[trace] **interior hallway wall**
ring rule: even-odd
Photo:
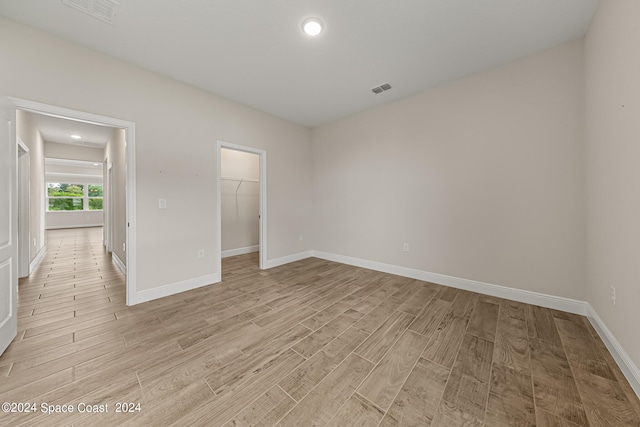
[[[44,142],[33,117],[32,113],[21,110],[17,110],[16,115],[16,131],[17,135],[29,149],[30,163],[30,216],[29,220],[30,248],[29,253],[31,262],[42,249],[46,243],[45,238],[45,181],[44,158]],[[35,246],[33,243],[35,239]]]
[[[112,221],[113,227],[112,233],[113,241],[111,246],[113,252],[120,260],[126,266],[126,247],[122,245],[126,244],[126,133],[124,129],[113,129],[109,140],[104,150],[104,157],[111,166],[112,186],[111,193],[112,197],[103,208],[110,209],[109,204],[111,203],[112,207],[111,211],[113,215]],[[110,189],[103,187],[104,197]]]
[[[104,150],[99,148],[78,146],[78,145],[56,143],[45,141],[44,144],[44,152],[46,158],[52,158],[65,159],[89,161],[98,162],[102,162]]]

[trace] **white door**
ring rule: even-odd
[[[17,230],[17,148],[14,137],[15,127],[15,110],[6,97],[0,95],[0,354],[7,348],[17,333]]]

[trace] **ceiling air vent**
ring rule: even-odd
[[[371,90],[374,94],[378,94],[388,90],[392,88],[392,87],[388,82],[373,88]]]
[[[115,26],[116,17],[119,5],[120,4],[113,0],[62,0],[63,3],[82,11],[94,17]]]

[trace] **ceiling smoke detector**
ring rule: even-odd
[[[113,0],[62,0],[63,3],[67,5],[75,8],[94,17],[110,24],[115,25],[119,3]]]
[[[391,89],[392,87],[388,82],[381,85],[375,87],[370,90],[375,94],[378,94]]]

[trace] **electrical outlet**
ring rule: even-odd
[[[616,304],[616,291],[615,287],[611,286],[610,288],[611,292],[611,298],[613,306],[617,305]]]
[[[409,252],[410,248],[409,250],[409,245],[408,243],[404,243],[403,246],[403,251],[405,252]]]
[[[304,237],[303,234],[299,234],[299,240],[302,241],[303,241]]]
[[[159,205],[159,209],[166,209],[167,207],[167,200],[165,199],[159,199],[158,201]]]
[[[204,249],[199,249],[197,254],[197,258],[201,259],[204,258],[205,254],[205,253]]]

